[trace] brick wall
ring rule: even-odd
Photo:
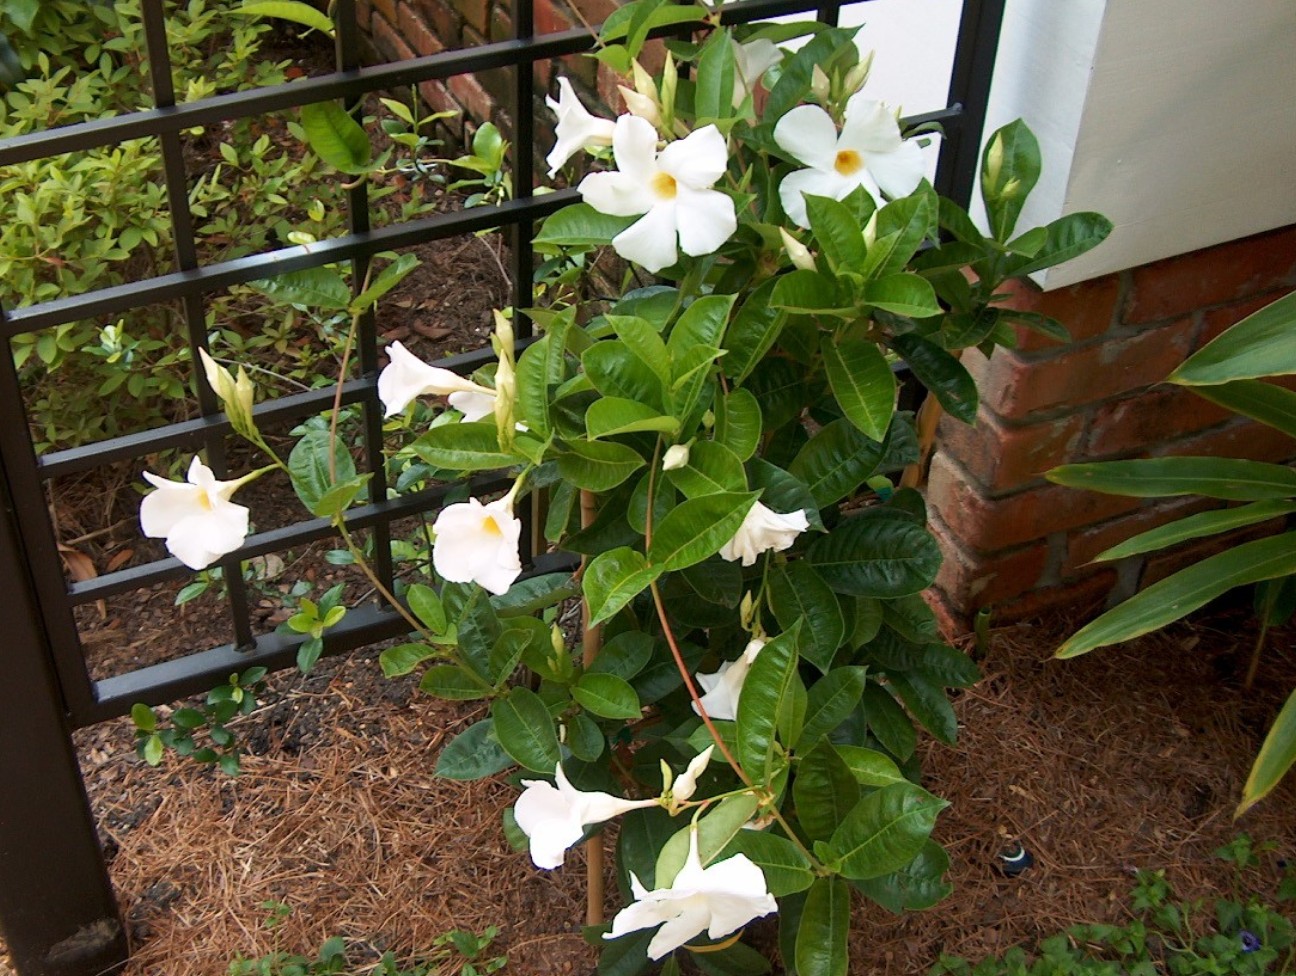
[[[1049,606],[1084,604],[1090,609],[1121,598],[1228,544],[1216,538],[1114,564],[1089,564],[1095,554],[1137,533],[1211,505],[1199,499],[1133,499],[1074,490],[1047,483],[1042,473],[1061,463],[1156,455],[1213,454],[1282,461],[1296,455],[1296,444],[1269,427],[1234,416],[1178,387],[1157,384],[1190,353],[1245,316],[1296,287],[1296,226],[1172,258],[1047,293],[1029,286],[1017,287],[1009,304],[1055,317],[1069,328],[1073,340],[1064,346],[1023,331],[1016,352],[998,351],[990,360],[970,349],[963,360],[978,381],[983,399],[976,428],[943,418],[927,495],[934,525],[947,553],[935,593],[950,621],[961,625],[973,611],[991,605],[996,620],[1021,619]]]

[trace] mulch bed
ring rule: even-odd
[[[171,758],[157,771],[135,759],[128,722],[111,722],[77,734],[83,768],[135,949],[128,976],[217,976],[233,958],[284,949],[310,954],[329,936],[346,936],[354,958],[372,962],[387,948],[408,960],[450,928],[502,927],[495,947],[518,975],[594,972],[594,956],[577,934],[584,912],[584,858],[575,852],[560,871],[543,873],[506,847],[499,817],[518,792],[501,778],[468,785],[438,779],[431,773],[439,750],[480,711],[419,694],[412,679],[385,680],[371,654],[323,663],[311,676],[278,675],[262,708],[240,722],[239,732],[251,751],[237,780]],[[1047,659],[1076,621],[1055,618],[997,631],[982,663],[986,677],[956,702],[962,732],[957,747],[923,746],[924,786],[951,801],[935,833],[951,854],[954,894],[934,910],[898,917],[858,901],[851,972],[922,975],[943,951],[975,958],[1053,934],[1071,923],[1121,920],[1135,868],[1164,869],[1179,896],[1209,898],[1231,891],[1233,873],[1210,853],[1241,830],[1296,855],[1296,781],[1290,781],[1236,825],[1231,814],[1262,734],[1296,679],[1292,632],[1277,632],[1255,691],[1240,688],[1254,632],[1244,611],[1227,611],[1067,663]],[[1036,865],[1013,879],[996,870],[996,855],[1019,840],[1033,853]],[[273,932],[263,925],[268,900],[288,903],[293,914]],[[1272,892],[1277,876],[1252,875],[1260,891]],[[771,942],[767,922],[756,939]]]

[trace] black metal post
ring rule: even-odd
[[[969,204],[975,183],[980,149],[1006,0],[964,0],[949,90],[948,105],[959,114],[946,128],[946,144],[942,146],[935,184],[937,190],[965,207]]]
[[[71,739],[46,635],[16,520],[7,477],[0,480],[0,569],[6,584],[0,588],[0,614],[5,621],[4,680],[0,682],[0,779],[5,793],[0,808],[0,928],[19,976],[97,976],[117,970],[129,958],[127,940],[99,844]]]

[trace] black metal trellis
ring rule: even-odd
[[[159,139],[172,222],[176,269],[165,275],[0,312],[0,333],[6,340],[45,328],[156,304],[178,303],[193,357],[206,342],[205,296],[228,286],[348,260],[359,283],[372,255],[488,228],[505,228],[510,246],[514,307],[530,306],[534,222],[576,199],[574,190],[533,197],[534,63],[590,50],[593,36],[585,28],[535,36],[532,0],[512,0],[512,39],[373,67],[361,67],[355,0],[336,0],[336,72],[264,89],[232,93],[176,105],[162,0],[141,0],[155,108],[0,141],[0,167],[150,136]],[[69,585],[64,578],[43,485],[57,477],[168,449],[205,450],[214,469],[223,477],[224,438],[231,430],[210,390],[198,383],[199,419],[36,457],[26,428],[24,400],[11,354],[0,356],[0,511],[1,611],[11,630],[0,692],[0,927],[20,976],[91,976],[120,966],[129,952],[70,739],[70,730],[127,713],[134,702],[161,703],[207,689],[233,672],[259,664],[275,670],[292,665],[300,638],[252,634],[240,561],[332,536],[328,520],[314,519],[250,536],[241,550],[223,561],[236,642],[113,677],[93,681],[85,663],[72,608],[189,573],[176,559],[165,559]],[[436,215],[372,230],[364,183],[347,190],[349,233],[336,239],[204,265],[198,259],[180,134],[183,130],[340,98],[350,107],[367,93],[496,68],[512,68],[513,178],[516,199],[497,206]],[[910,121],[939,121],[945,130],[936,190],[965,204],[971,196],[1004,0],[964,0],[947,108]],[[377,341],[371,314],[361,325],[358,348],[361,377],[344,383],[343,403],[362,405],[365,465],[372,474],[368,503],[346,512],[347,526],[374,530],[377,573],[391,586],[389,526],[394,519],[438,508],[447,488],[387,500],[381,444],[382,411],[376,399]],[[327,635],[325,654],[336,654],[400,634],[407,629],[396,613],[372,604],[355,609]],[[834,23],[842,4],[815,0],[749,0],[722,9],[725,24],[810,11]],[[335,391],[328,389],[278,398],[255,408],[261,422],[302,419],[330,407]],[[487,349],[443,361],[448,368],[467,373],[492,357]],[[532,573],[548,569],[554,557],[532,558]]]

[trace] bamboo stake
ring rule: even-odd
[[[931,456],[934,449],[938,426],[944,411],[936,397],[928,393],[918,411],[916,421],[916,430],[920,451],[918,460],[904,469],[900,482],[901,488],[918,488],[925,484]],[[961,350],[953,352],[954,358],[961,358]]]
[[[604,882],[604,855],[603,836],[601,830],[588,840],[585,846],[587,855],[587,904],[586,925],[598,925],[603,922]],[[590,610],[587,602],[582,598],[582,663],[588,669],[601,651],[603,630],[601,625],[590,627]],[[583,489],[580,493],[580,511],[582,528],[588,528],[594,521],[597,514],[596,496],[592,492]],[[582,556],[582,574],[588,563],[588,556]]]

